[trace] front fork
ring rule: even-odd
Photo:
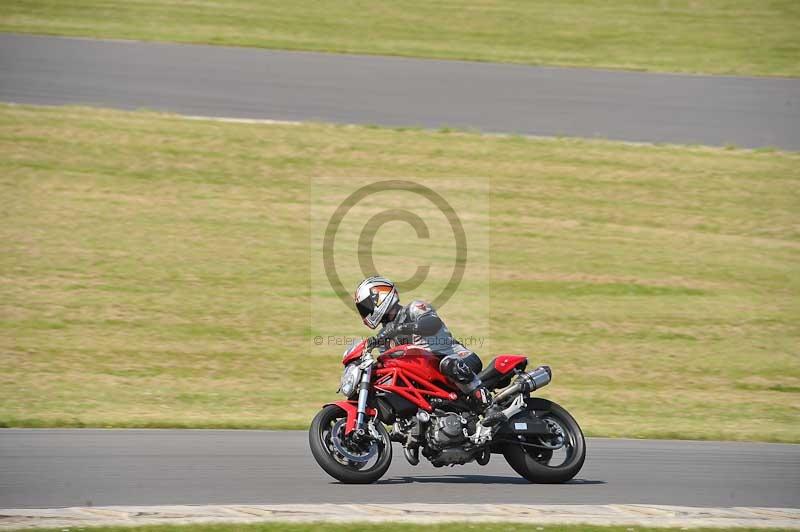
[[[359,387],[357,407],[356,434],[361,435],[365,434],[364,425],[365,427],[366,410],[372,374],[372,369],[374,360],[370,357],[362,363],[363,372]]]

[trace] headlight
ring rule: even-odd
[[[358,384],[361,376],[361,370],[357,364],[349,364],[345,369],[342,376],[340,386],[340,390],[343,395],[349,398],[355,393]]]

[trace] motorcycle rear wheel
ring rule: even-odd
[[[357,462],[349,459],[338,451],[333,441],[334,437],[345,440],[342,420],[346,420],[346,412],[337,406],[333,405],[328,405],[321,410],[312,421],[309,431],[309,443],[312,454],[317,462],[324,471],[334,478],[346,484],[363,484],[374,483],[383,476],[391,464],[392,454],[391,442],[388,433],[383,425],[379,422],[374,425],[382,438],[374,443],[377,447],[376,457],[367,462]]]
[[[564,432],[566,458],[563,463],[556,465],[550,465],[553,455],[553,451],[522,445],[508,443],[503,446],[502,452],[509,465],[522,477],[533,483],[542,483],[549,484],[566,482],[574,477],[581,469],[585,460],[586,452],[585,440],[582,431],[574,418],[564,409],[555,403],[547,400],[536,398],[534,405],[534,410],[539,417],[555,422]]]

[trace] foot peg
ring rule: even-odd
[[[481,422],[481,425],[485,427],[492,427],[500,424],[508,420],[507,416],[503,412],[502,410],[492,412],[488,412],[487,414]]]

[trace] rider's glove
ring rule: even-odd
[[[376,336],[368,338],[365,347],[368,351],[381,346],[387,345],[388,341],[399,336],[410,334],[414,332],[414,323],[405,323],[397,326],[394,322],[391,322],[386,324]]]
[[[368,352],[371,351],[377,347],[378,347],[384,343],[375,336],[367,338],[365,346],[365,350]]]
[[[400,336],[411,334],[416,331],[414,323],[405,323],[398,325],[392,322],[386,324],[376,336],[377,340],[382,344],[388,340]]]
[[[391,322],[386,324],[376,336],[376,339],[383,345],[387,340],[392,338],[396,336],[397,332],[396,331],[397,328],[393,322]]]

